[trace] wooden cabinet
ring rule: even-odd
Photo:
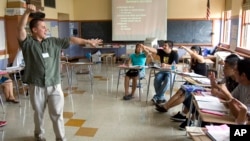
[[[21,19],[21,16],[15,15],[17,16],[5,16],[5,26],[6,40],[7,48],[7,52],[9,55],[8,64],[13,63],[15,57],[17,53],[19,46],[17,39],[17,27],[18,23]]]

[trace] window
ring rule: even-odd
[[[227,11],[225,11],[224,14],[224,21],[223,25],[224,23],[223,27],[224,25],[223,32],[223,37],[222,42],[226,44],[229,44],[230,42],[230,37],[231,23],[231,10]]]
[[[242,30],[242,34],[241,47],[245,49],[250,50],[250,39],[249,41],[250,35],[250,10],[243,10],[243,15]]]
[[[56,5],[55,0],[44,0],[44,6],[54,8],[56,8]]]

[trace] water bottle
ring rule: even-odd
[[[174,71],[176,70],[176,62],[174,60],[171,65],[171,70]]]

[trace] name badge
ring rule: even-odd
[[[43,58],[48,58],[49,56],[49,54],[47,53],[42,53]]]

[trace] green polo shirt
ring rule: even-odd
[[[63,38],[63,39],[52,37],[47,38],[40,42],[30,36],[26,36],[28,37],[24,40],[25,41],[19,42],[20,48],[21,47],[25,63],[25,68],[24,75],[22,78],[24,83],[31,84],[42,87],[52,86],[58,84],[60,84],[61,81],[60,76],[60,63],[61,49],[63,49],[68,48],[70,44],[69,39],[70,38]]]

